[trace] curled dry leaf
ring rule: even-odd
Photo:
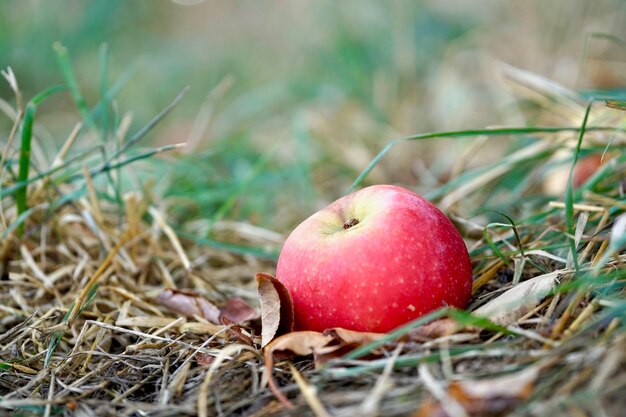
[[[221,312],[231,321],[239,324],[248,321],[258,319],[260,315],[258,310],[240,298],[231,298],[222,306],[220,308]]]
[[[443,318],[431,322],[411,330],[408,335],[410,339],[414,340],[431,339],[435,339],[441,337],[450,335],[455,333],[461,329],[461,326],[455,321],[449,318]]]
[[[261,308],[261,319],[262,323],[261,346],[264,347],[276,337],[289,332],[293,331],[294,321],[294,316],[293,303],[290,294],[283,284],[270,274],[262,273],[257,273],[256,277]]]
[[[160,304],[181,315],[187,317],[199,316],[204,318],[208,321],[215,324],[220,324],[220,319],[221,311],[216,306],[206,299],[193,293],[176,290],[167,288],[163,290],[159,295],[157,299]]]
[[[387,334],[361,332],[339,328],[328,329],[323,333],[312,331],[298,331],[285,334],[271,341],[265,348],[264,353],[266,370],[268,374],[268,383],[275,396],[286,406],[290,408],[293,406],[281,393],[272,377],[271,373],[275,358],[289,358],[297,356],[305,356],[314,355],[316,365],[326,362],[343,354],[355,348],[383,338]]]
[[[487,318],[497,325],[506,326],[513,324],[523,316],[529,312],[538,305],[547,296],[551,293],[557,284],[560,271],[555,271],[550,273],[538,276],[520,283],[471,313],[475,315]]]
[[[187,317],[199,316],[214,324],[222,324],[221,316],[225,316],[232,322],[239,323],[256,318],[258,318],[258,312],[251,306],[243,300],[239,298],[229,299],[221,309],[216,306],[204,297],[194,293],[171,289],[165,289],[159,295],[157,299],[160,304],[181,315]]]
[[[335,339],[331,336],[327,336],[321,333],[313,331],[299,331],[285,334],[275,339],[265,347],[264,353],[265,363],[269,387],[275,396],[288,408],[293,408],[293,404],[281,393],[272,376],[272,371],[275,355],[282,354],[283,357],[306,356],[313,354],[323,354],[339,348],[340,346],[328,346]]]
[[[362,332],[340,328],[332,328],[324,331],[324,335],[333,337],[333,339],[343,345],[360,346],[368,344],[374,341],[380,340],[382,338],[388,335],[383,333]]]
[[[540,370],[534,366],[523,371],[501,377],[479,380],[454,381],[448,388],[448,396],[456,400],[463,408],[469,417],[493,417],[505,415],[528,398],[532,392],[533,387]],[[413,417],[449,417],[439,402],[427,401],[420,408]]]
[[[275,339],[265,347],[265,354],[266,358],[280,352],[292,357],[295,356],[307,356],[316,353],[320,353],[330,351],[337,348],[336,346],[327,346],[336,339],[332,336],[313,331],[298,331],[285,334]]]
[[[319,367],[329,361],[340,357],[359,347],[363,346],[387,336],[385,333],[362,332],[340,328],[332,328],[324,331],[323,334],[327,336],[332,336],[334,340],[333,345],[336,349],[319,352],[314,353],[315,366]],[[382,350],[376,349],[363,358],[377,357],[382,354]]]

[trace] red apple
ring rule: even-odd
[[[598,154],[592,154],[580,159],[574,168],[573,177],[573,187],[578,188],[582,186],[586,181],[592,177],[602,164],[602,155]]]
[[[341,198],[302,222],[288,237],[280,254],[277,267],[277,277],[288,289],[293,299],[296,329],[321,331],[333,327],[372,332],[386,332],[420,316],[446,305],[464,308],[470,299],[472,283],[472,270],[468,252],[462,238],[449,219],[431,203],[413,192],[398,186],[376,184]]]

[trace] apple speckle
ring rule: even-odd
[[[415,311],[416,309],[416,307],[414,305],[410,304],[407,308],[411,311]]]

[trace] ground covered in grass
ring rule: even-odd
[[[135,144],[169,111],[168,107],[135,133],[128,134],[121,122],[116,146],[88,158],[72,148],[79,126],[54,160],[45,166],[30,159],[38,141],[31,128],[37,104],[59,92],[52,89],[24,104],[16,87],[15,126],[7,140],[2,167],[0,318],[0,409],[12,415],[140,416],[213,415],[236,416],[314,415],[465,416],[621,415],[626,405],[622,392],[626,386],[625,280],[624,257],[625,230],[624,133],[625,114],[621,100],[590,100],[555,89],[551,82],[533,80],[532,86],[555,99],[545,111],[566,113],[571,123],[422,134],[396,140],[381,151],[355,179],[354,189],[369,181],[368,175],[394,148],[412,146],[413,141],[471,138],[474,152],[496,140],[508,142],[505,156],[478,166],[467,163],[473,152],[461,156],[454,172],[424,194],[446,211],[464,235],[470,251],[474,273],[473,298],[467,312],[443,310],[386,335],[332,339],[330,349],[307,348],[262,349],[260,320],[251,318],[238,325],[199,309],[183,314],[164,299],[163,289],[174,289],[188,304],[226,306],[236,298],[258,308],[256,272],[272,272],[282,235],[219,215],[204,223],[170,222],[161,199],[152,192],[149,184],[123,192],[124,167],[173,148],[135,150]],[[530,74],[511,73],[518,84],[528,86]],[[80,92],[71,86],[72,74],[68,68],[68,87],[80,104]],[[83,108],[87,131],[93,113]],[[590,174],[583,175],[578,167],[591,164]],[[227,199],[220,210],[226,213],[233,203]],[[58,46],[61,62],[65,50]]]
[[[177,2],[88,2],[55,21],[57,6],[42,2],[0,2],[0,57],[5,58],[0,84],[0,416],[409,416],[413,417],[568,416],[622,416],[626,407],[626,216],[626,99],[624,91],[623,3],[601,0],[591,8],[579,2],[525,2],[523,7],[484,2],[469,9],[460,2],[393,2],[292,3],[278,7],[208,4],[183,8]],[[270,275],[288,231],[311,213],[347,192],[377,183],[394,183],[415,190],[444,210],[464,237],[473,263],[473,295],[466,312],[444,308],[385,335],[335,331],[324,334],[286,333],[279,320],[272,332],[260,310],[269,300],[286,307]],[[556,76],[573,90],[518,66]]]

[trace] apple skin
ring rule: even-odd
[[[462,238],[449,219],[435,206],[414,192],[401,187],[389,185],[374,185],[345,196],[303,221],[288,237],[279,256],[277,267],[277,277],[287,288],[293,299],[296,329],[320,331],[335,327],[371,332],[387,332],[420,316],[444,306],[466,307],[471,295],[472,281],[472,268],[468,252]]]
[[[592,154],[580,159],[574,168],[573,177],[573,186],[575,189],[580,187],[585,184],[586,181],[592,177],[595,172],[599,169],[603,162],[602,155],[598,154]]]

